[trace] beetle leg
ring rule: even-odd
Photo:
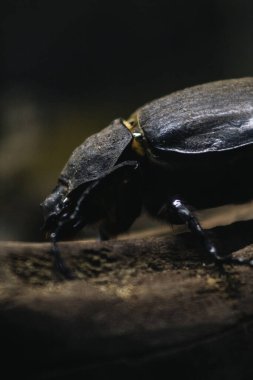
[[[53,232],[55,233],[51,233],[50,237],[52,244],[52,248],[50,252],[53,258],[54,264],[54,266],[57,272],[62,274],[66,279],[70,280],[74,279],[74,275],[73,274],[70,270],[65,264],[64,261],[61,256],[59,248],[57,244],[57,233]]]
[[[208,253],[216,259],[220,260],[221,258],[218,254],[216,247],[208,237],[206,233],[201,226],[197,218],[190,209],[186,206],[184,202],[178,198],[173,198],[170,203],[170,207],[183,222],[187,224],[189,228],[194,234],[198,236],[205,248]]]
[[[98,240],[101,241],[105,241],[110,240],[111,237],[106,230],[105,226],[102,224],[100,224],[98,234]]]
[[[183,222],[187,224],[190,230],[200,239],[206,250],[209,255],[212,256],[215,261],[221,263],[233,263],[241,265],[249,265],[253,266],[253,260],[250,260],[242,258],[234,258],[230,255],[224,257],[220,256],[215,246],[208,236],[204,229],[201,226],[197,218],[192,211],[188,208],[184,202],[177,197],[170,200],[170,207]]]

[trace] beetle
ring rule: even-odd
[[[184,89],[150,102],[138,109],[126,120],[118,118],[100,132],[91,136],[75,149],[62,171],[58,180],[58,184],[42,204],[45,221],[44,227],[54,244],[54,252],[57,257],[56,242],[61,239],[73,237],[78,230],[90,224],[98,223],[100,239],[109,239],[127,230],[144,209],[153,217],[165,220],[170,223],[186,224],[193,233],[197,235],[206,251],[217,262],[233,262],[253,265],[253,260],[247,260],[242,258],[222,257],[195,215],[193,211],[229,204],[241,203],[252,199],[251,177],[249,167],[252,163],[253,153],[253,77],[212,82]]]

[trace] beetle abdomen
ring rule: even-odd
[[[253,78],[242,78],[210,83],[189,88],[176,92],[152,102],[137,110],[136,114],[139,123],[151,147],[155,149],[166,151],[172,151],[184,153],[197,153],[214,152],[234,149],[243,146],[248,145],[253,143]]]

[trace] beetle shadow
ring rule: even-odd
[[[218,226],[210,230],[210,236],[214,241],[221,255],[227,255],[239,250],[253,243],[253,219],[248,221],[244,221],[236,222],[226,226]]]

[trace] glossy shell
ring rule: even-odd
[[[142,129],[150,147],[159,151],[187,153],[198,153],[213,152],[231,150],[247,145],[253,144],[253,78],[243,78],[222,81],[218,81],[185,89],[153,101],[141,108],[137,110],[134,116]]]
[[[86,183],[99,179],[107,174],[116,165],[117,161],[124,150],[130,143],[132,138],[131,135],[121,122],[120,119],[116,119],[107,127],[98,133],[94,134],[89,137],[79,146],[75,149],[62,171],[60,177],[61,182],[66,183],[69,192]]]

